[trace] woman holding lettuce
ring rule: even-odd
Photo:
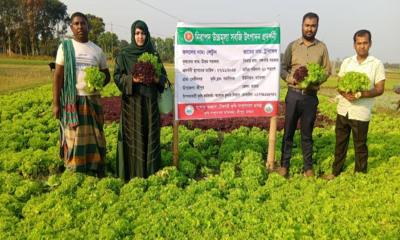
[[[149,30],[147,26],[143,21],[137,20],[131,25],[131,44],[121,50],[116,59],[114,78],[116,84],[122,93],[121,100],[121,113],[118,137],[117,154],[117,176],[127,181],[134,177],[143,177],[145,178],[154,173],[160,168],[161,162],[160,139],[160,115],[158,105],[158,94],[162,92],[164,88],[164,84],[167,80],[166,72],[163,66],[161,68],[161,74],[154,78],[154,84],[149,84],[143,80],[148,78],[142,74],[137,74],[134,69],[140,56],[145,53],[149,53],[158,57],[159,64],[161,63],[157,53],[153,47]]]

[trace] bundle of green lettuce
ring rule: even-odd
[[[312,85],[318,86],[319,85],[327,79],[327,74],[325,73],[325,69],[320,65],[316,63],[308,63],[306,67],[307,71],[306,72],[307,75],[302,78],[298,79],[300,88],[305,89]]]
[[[365,73],[351,71],[346,73],[343,77],[339,79],[338,85],[338,89],[340,92],[351,93],[355,93],[357,92],[369,90],[370,86],[370,81],[368,77]]]
[[[104,81],[106,77],[104,73],[100,71],[98,67],[93,66],[91,67],[87,67],[84,69],[85,73],[85,77],[84,79],[86,83],[86,90],[90,92],[98,91],[102,90],[102,89],[104,85]]]

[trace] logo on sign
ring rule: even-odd
[[[184,110],[186,115],[190,116],[194,114],[194,107],[191,105],[187,105]]]
[[[186,42],[192,42],[194,37],[193,38],[193,33],[190,31],[186,31],[184,34],[184,38]]]
[[[273,112],[274,108],[272,104],[269,103],[264,106],[264,111],[268,113],[269,113]]]

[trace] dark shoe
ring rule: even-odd
[[[330,181],[328,180],[332,180],[337,177],[333,174],[328,174],[330,175],[322,175],[321,177],[322,179],[326,180]]]
[[[277,171],[278,174],[286,178],[290,177],[289,176],[288,168],[282,167],[280,167]]]
[[[311,169],[309,169],[305,171],[304,174],[305,177],[314,177],[315,176],[313,170]]]

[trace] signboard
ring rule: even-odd
[[[236,25],[229,24],[221,25],[198,25],[182,23],[178,23],[176,35],[175,50],[175,120],[243,117],[274,116],[278,113],[280,65],[280,29],[278,24]]]

